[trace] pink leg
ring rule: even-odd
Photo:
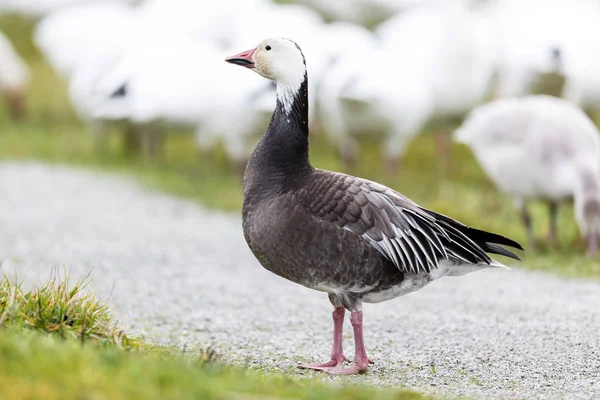
[[[333,369],[326,371],[332,374],[339,375],[350,375],[366,371],[371,362],[367,356],[364,344],[362,324],[362,319],[363,315],[361,310],[357,312],[352,312],[350,318],[352,326],[353,326],[355,343],[355,356],[354,365],[350,367],[342,369]]]
[[[348,361],[344,355],[342,346],[343,326],[345,311],[344,307],[335,307],[332,315],[334,323],[334,338],[330,361],[322,363],[303,364],[299,367],[303,368],[327,371],[338,368],[339,370],[344,361]]]

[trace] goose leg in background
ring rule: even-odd
[[[246,133],[244,132],[236,132],[232,134],[230,133],[224,137],[224,146],[228,156],[231,160],[231,165],[236,173],[241,177],[243,177],[248,160]]]
[[[587,245],[587,252],[588,256],[593,257],[597,256],[598,250],[598,236],[596,232],[593,232],[586,237]]]
[[[141,132],[142,136],[142,142],[145,153],[150,160],[156,161],[162,158],[163,152],[164,147],[163,138],[161,127],[157,126],[153,124],[148,124],[143,127]]]
[[[331,360],[324,363],[301,364],[300,368],[319,370],[329,372],[334,369],[338,369],[342,370],[342,366],[343,362],[348,361],[343,352],[342,339],[343,341],[343,325],[345,313],[344,307],[336,306],[332,314],[334,325],[334,336],[331,354]]]
[[[217,143],[218,137],[214,129],[207,128],[201,124],[197,125],[195,134],[197,147],[198,160],[201,162],[206,162],[209,164],[215,164],[217,160],[216,160],[214,148]]]
[[[527,205],[524,199],[519,199],[516,201],[517,207],[520,211],[522,221],[524,225],[526,231],[527,239],[529,245],[532,249],[536,247],[534,234],[533,233],[532,219],[530,214],[527,208]]]
[[[446,171],[452,169],[453,165],[452,143],[450,134],[447,130],[443,129],[439,129],[434,133],[435,139],[435,143],[436,155],[439,161],[438,163],[438,167]]]
[[[125,127],[123,132],[124,138],[124,153],[128,156],[136,155],[140,153],[142,149],[141,136],[136,125],[131,123],[127,123]]]
[[[349,171],[355,169],[358,161],[359,147],[354,137],[351,136],[347,124],[342,117],[344,114],[338,100],[328,102],[326,108],[322,105],[323,110],[322,127],[323,131],[327,133],[332,141],[335,145],[342,162],[344,170]]]
[[[402,165],[401,158],[398,156],[387,156],[384,161],[384,165],[385,173],[388,178],[392,178],[397,176],[400,172]]]
[[[550,201],[548,205],[549,205],[549,229],[547,239],[549,244],[555,245],[557,241],[557,226],[558,208],[559,206],[557,202]]]
[[[25,93],[20,90],[9,90],[4,93],[5,99],[9,109],[10,115],[11,120],[14,122],[22,120],[25,115],[26,109],[26,102]]]
[[[406,148],[410,140],[408,136],[395,130],[387,132],[386,138],[383,145],[384,146],[383,150],[385,155],[384,160],[384,166],[386,175],[391,178],[396,176],[400,173],[402,154],[404,154]]]
[[[105,153],[108,149],[108,139],[109,139],[107,123],[106,121],[97,119],[92,119],[88,125],[94,141],[94,146],[97,153],[101,154]]]
[[[363,315],[362,311],[356,311],[351,313],[350,321],[353,327],[355,344],[355,352],[354,365],[350,367],[342,369],[333,369],[326,371],[332,374],[339,375],[348,375],[355,374],[366,371],[370,363],[372,363],[368,358],[364,344],[363,329]]]
[[[358,147],[356,143],[352,138],[346,143],[342,144],[340,152],[341,154],[342,162],[346,171],[353,171],[356,169],[358,162]]]

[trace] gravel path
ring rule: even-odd
[[[244,244],[239,216],[207,211],[193,203],[148,191],[126,179],[46,165],[0,163],[0,255],[6,272],[16,271],[31,283],[47,278],[52,267],[67,266],[76,278],[92,270],[93,288],[105,297],[112,293],[110,300],[126,327],[154,341],[192,346],[214,344],[228,360],[261,368],[319,377],[324,380],[402,386],[453,397],[463,395],[479,398],[600,398],[600,284],[559,278],[544,274],[522,271],[481,271],[462,278],[446,278],[408,296],[390,302],[364,306],[366,346],[375,363],[367,375],[335,379],[322,374],[295,370],[298,362],[327,360],[331,337],[331,308],[325,295],[287,282],[262,269]],[[346,323],[346,354],[353,356],[350,323]]]

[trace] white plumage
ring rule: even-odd
[[[422,6],[431,6],[456,5],[460,4],[465,5],[469,5],[474,3],[478,0],[295,0],[295,2],[309,6],[320,12],[330,20],[346,22],[364,26],[371,26],[384,20],[395,14],[413,9]]]
[[[346,163],[354,161],[358,155],[358,146],[354,137],[362,134],[383,135],[385,139],[383,147],[387,162],[395,163],[412,137],[420,131],[432,114],[433,101],[430,90],[423,72],[414,64],[393,62],[377,40],[370,34],[361,28],[355,28],[354,39],[351,47],[338,56],[323,78],[319,92],[319,106],[321,114],[321,121],[326,132],[335,140]]]
[[[3,91],[20,91],[25,90],[29,80],[29,70],[27,65],[17,53],[8,38],[0,31],[0,89]]]
[[[314,62],[311,72],[311,85],[318,85],[322,62],[326,57],[317,38],[324,20],[312,10],[297,5],[275,6],[264,0],[243,1],[231,0],[208,4],[187,0],[152,0],[135,9],[117,4],[87,4],[56,12],[43,19],[36,30],[36,42],[58,72],[69,81],[71,100],[79,115],[93,126],[98,126],[97,121],[125,120],[144,125],[156,121],[192,126],[196,128],[199,147],[208,148],[221,136],[232,159],[242,166],[251,150],[250,139],[263,131],[275,103],[275,92],[273,86],[242,73],[224,75],[222,64],[230,46],[244,46],[239,42],[254,43],[253,39],[274,34],[297,38],[306,44],[306,52],[312,54]]]
[[[448,4],[424,7],[394,16],[377,27],[376,32],[383,42],[391,57],[396,58],[399,63],[409,63],[418,65],[424,72],[433,92],[436,116],[452,116],[464,114],[485,100],[489,92],[496,65],[496,47],[495,43],[496,31],[489,21],[462,4],[448,3]]]
[[[573,197],[575,202],[575,216],[583,236],[588,238],[590,252],[595,252],[597,236],[600,230],[600,133],[588,117],[576,106],[564,100],[549,96],[541,95],[502,99],[476,108],[455,134],[454,140],[469,145],[481,166],[499,190],[513,196],[522,213],[531,240],[531,221],[525,205],[529,200],[542,199],[551,203],[551,240],[555,234],[556,206],[564,200]]]
[[[394,16],[375,29],[376,37],[360,27],[346,28],[351,39],[344,40],[353,45],[343,51],[324,79],[319,93],[320,107],[323,111],[322,121],[340,147],[342,154],[348,162],[356,158],[357,146],[350,136],[360,131],[385,135],[384,151],[386,160],[391,169],[397,163],[412,138],[423,130],[426,123],[433,118],[463,116],[474,106],[483,102],[489,92],[495,68],[494,31],[487,28],[486,21],[461,4],[448,4],[432,7],[422,7]]]
[[[0,12],[16,13],[33,18],[39,18],[58,10],[63,9],[67,9],[71,7],[83,4],[88,4],[95,3],[102,4],[117,3],[133,5],[142,0],[0,0]]]
[[[26,92],[29,83],[30,75],[28,66],[20,57],[15,50],[11,43],[1,31],[0,33],[0,92],[5,98],[10,109],[13,118],[18,118],[24,110],[24,104]]]
[[[492,20],[498,29],[498,50],[500,81],[498,95],[504,96],[526,95],[533,78],[537,72],[547,72],[554,68],[551,55],[554,49],[558,49],[561,54],[562,71],[567,77],[565,97],[585,107],[592,105],[600,98],[600,81],[596,72],[600,67],[600,47],[595,39],[600,33],[600,28],[597,22],[600,18],[600,3],[594,0],[491,0],[482,7],[481,12]]]
[[[75,5],[55,11],[42,19],[36,27],[34,34],[34,41],[48,60],[53,68],[65,79],[69,79],[80,65],[84,65],[88,62],[98,62],[102,63],[104,58],[113,58],[115,53],[122,52],[124,45],[132,29],[133,8],[126,5],[113,2],[105,3],[95,3]]]

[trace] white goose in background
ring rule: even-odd
[[[490,25],[488,19],[479,15],[464,5],[455,3],[445,3],[432,6],[420,7],[406,13],[399,14],[381,24],[374,32],[382,39],[390,55],[406,62],[420,63],[431,85],[434,96],[436,117],[452,117],[464,115],[475,106],[484,102],[489,94],[496,67],[496,28]],[[413,45],[411,53],[407,54],[403,43],[407,41],[418,42],[418,46]]]
[[[124,2],[93,3],[89,2],[62,8],[46,16],[37,24],[34,34],[34,40],[37,46],[58,75],[69,84],[72,105],[77,114],[89,127],[99,148],[105,147],[107,129],[106,121],[91,116],[88,101],[83,93],[87,85],[92,85],[94,81],[116,65],[126,54],[128,38],[136,31],[134,21],[134,8]],[[135,143],[138,135],[132,128],[125,132],[126,143],[130,144],[128,150],[137,151],[139,146]]]
[[[25,103],[26,93],[30,77],[29,69],[26,63],[21,59],[8,39],[1,31],[0,33],[0,94],[4,97],[10,113],[11,118],[15,120],[19,119],[25,111]]]
[[[485,20],[479,18],[466,7],[458,5],[423,7],[395,16],[376,29],[377,37],[361,40],[360,50],[350,50],[344,53],[323,81],[319,97],[324,123],[329,123],[329,132],[335,132],[337,142],[342,148],[342,154],[348,162],[357,157],[356,144],[350,137],[359,131],[382,132],[387,138],[384,144],[385,157],[389,173],[394,169],[412,138],[419,133],[427,122],[435,117],[452,117],[465,114],[474,106],[484,101],[489,92],[495,66],[493,32],[486,29]]]
[[[383,149],[390,171],[395,168],[395,164],[409,140],[421,130],[431,115],[433,103],[426,77],[419,63],[406,62],[398,63],[393,61],[382,47],[377,38],[365,29],[357,26],[340,25],[337,29],[345,33],[345,41],[353,46],[343,50],[323,78],[319,92],[319,104],[320,118],[324,128],[339,148],[343,161],[350,167],[358,158],[358,147],[355,137],[363,134],[380,135],[384,137]],[[406,47],[405,55],[414,51],[413,42],[407,41],[402,44]]]
[[[223,43],[232,42],[233,37],[213,35],[210,25],[195,31],[184,21],[180,25],[174,15],[196,15],[203,6],[182,0],[171,5],[175,9],[170,13],[165,12],[168,8],[164,1],[156,0],[126,15],[124,24],[118,19],[113,23],[120,27],[118,38],[113,36],[98,37],[102,42],[98,50],[92,49],[80,59],[70,83],[70,92],[73,104],[88,121],[125,120],[147,127],[154,121],[196,126],[199,147],[206,148],[211,147],[218,138],[223,138],[226,149],[236,166],[244,165],[251,149],[253,133],[260,133],[260,118],[269,118],[275,99],[275,92],[271,84],[254,80],[242,73],[235,79],[220,79],[222,68],[216,67],[228,51],[219,49]],[[323,24],[321,18],[312,11],[296,6],[282,6],[262,5],[257,0],[253,9],[242,8],[236,15],[222,14],[231,16],[230,23],[242,30],[246,38],[259,28],[245,29],[244,18],[262,26],[308,38]],[[93,123],[99,133],[101,138],[104,125]],[[203,71],[204,79],[198,78],[198,71]],[[258,114],[257,108],[268,112]],[[227,5],[237,0],[227,0]],[[222,26],[212,26],[223,30]]]
[[[295,0],[294,2],[308,6],[316,10],[330,20],[336,21],[347,22],[368,27],[381,22],[397,13],[406,11],[418,6],[429,5],[462,4],[470,5],[478,0]]]
[[[257,11],[271,4],[270,0],[146,0],[138,8],[138,15],[149,25],[161,32],[179,32],[204,41],[209,41],[220,47],[230,47],[243,35],[242,26],[247,24],[244,20],[253,18]]]
[[[75,104],[83,105],[84,111],[94,120],[128,120],[141,126],[159,121],[196,127],[204,134],[202,144],[209,146],[217,135],[223,136],[225,148],[234,161],[239,164],[245,163],[247,155],[246,142],[253,131],[256,114],[248,112],[248,102],[268,86],[260,81],[250,85],[246,76],[222,78],[222,53],[209,44],[199,42],[183,35],[161,33],[154,36],[148,30],[136,41],[132,40],[124,58],[101,71],[90,69],[87,76],[84,71],[73,80],[70,86],[70,93]]]
[[[20,14],[32,18],[39,18],[51,13],[60,9],[65,9],[87,3],[96,3],[109,4],[109,3],[133,5],[143,0],[0,0],[0,12],[13,13]]]
[[[528,94],[535,72],[546,72],[554,68],[551,56],[553,49],[560,49],[563,72],[567,77],[563,96],[585,108],[592,106],[600,100],[600,80],[596,71],[600,68],[600,46],[595,38],[600,34],[600,28],[597,22],[600,18],[600,3],[594,0],[491,0],[477,9],[481,14],[491,19],[498,28],[499,62],[500,77],[498,95],[504,97]]]
[[[59,10],[45,17],[37,24],[34,34],[34,41],[56,72],[67,81],[78,68],[79,64],[84,64],[94,57],[98,62],[103,57],[114,57],[118,54],[122,54],[124,46],[124,41],[130,34],[134,8],[127,5],[114,2],[105,3],[93,3],[76,5]]]
[[[388,1],[387,4],[375,4],[368,0],[297,0],[294,2],[313,8],[330,20],[347,22],[359,25],[368,26],[379,22],[387,18],[398,10],[396,3],[401,3],[405,1],[399,0]]]
[[[555,241],[557,232],[556,222],[559,203],[570,197],[574,199],[575,218],[581,233],[587,239],[588,251],[592,255],[597,252],[597,242],[600,229],[600,134],[590,119],[574,104],[552,96],[540,95],[501,99],[476,108],[454,135],[454,139],[469,146],[483,169],[499,190],[514,197],[516,205],[520,210],[530,244],[534,241],[531,217],[527,209],[527,201],[538,199],[548,202],[550,214],[549,241]]]

